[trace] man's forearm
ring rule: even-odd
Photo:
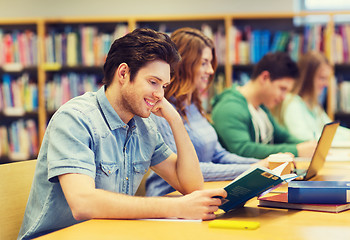
[[[181,186],[184,193],[189,193],[195,190],[202,189],[203,185],[203,177],[201,172],[197,155],[194,147],[180,117],[169,123],[172,130],[176,145],[177,151],[177,159],[176,170],[179,182]]]

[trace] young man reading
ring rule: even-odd
[[[256,65],[254,68],[251,79],[247,84],[241,87],[235,85],[231,88],[226,90],[214,100],[212,115],[213,123],[222,144],[229,151],[245,157],[265,158],[272,154],[282,152],[291,152],[296,156],[311,157],[316,145],[315,141],[305,142],[295,138],[286,130],[281,127],[273,118],[268,109],[271,109],[281,102],[292,88],[299,73],[296,63],[291,60],[287,53],[278,52],[265,55]]]
[[[115,218],[124,219],[173,217],[195,219],[213,219],[221,201],[213,196],[226,196],[226,192],[222,189],[202,190],[203,179],[195,151],[178,113],[163,97],[165,88],[170,82],[171,69],[180,59],[174,44],[166,35],[147,29],[138,29],[117,40],[112,44],[104,66],[104,86],[96,93],[89,92],[68,102],[59,109],[52,118],[46,131],[40,151],[35,175],[22,226],[18,239],[28,239],[93,218]],[[129,196],[135,193],[142,178],[150,167],[177,190],[186,195],[179,198],[155,198]],[[178,154],[174,154],[165,144],[153,121],[148,118],[151,112],[166,119],[171,126],[176,142]]]

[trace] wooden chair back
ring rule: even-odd
[[[18,234],[21,226],[27,202],[33,179],[37,160],[29,160],[27,161],[23,161],[4,164],[0,164],[0,239],[12,240],[17,239]]]

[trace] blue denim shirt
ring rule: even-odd
[[[164,142],[154,122],[149,118],[143,118],[135,116],[127,125],[121,120],[105,96],[105,86],[94,93],[90,92],[69,101],[58,110],[51,119],[46,131],[41,147],[35,174],[21,229],[17,239],[29,239],[62,228],[78,223],[73,217],[58,180],[59,175],[70,173],[76,173],[88,175],[94,179],[96,188],[132,195],[135,193],[144,175],[150,166],[156,165],[169,157],[172,152]]]

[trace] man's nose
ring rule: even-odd
[[[164,96],[164,88],[162,87],[153,92],[153,97],[159,100],[163,98]]]

